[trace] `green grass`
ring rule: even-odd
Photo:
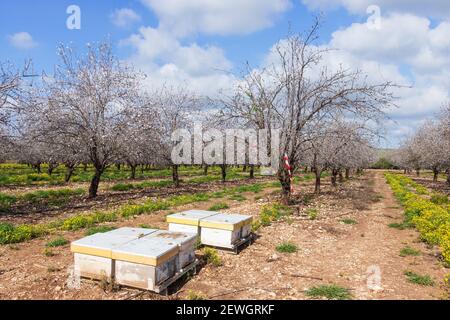
[[[216,204],[212,206],[207,210],[211,211],[216,211],[224,209],[228,209],[230,207],[225,203],[220,203]]]
[[[10,211],[12,205],[20,202],[21,204],[25,205],[29,204],[34,205],[39,204],[43,204],[56,206],[65,204],[71,197],[85,194],[85,190],[80,188],[76,189],[68,189],[48,190],[40,190],[28,193],[23,194],[18,196],[13,196],[2,193],[0,193],[0,212]]]
[[[214,198],[224,198],[226,196],[226,192],[222,191],[218,191],[220,192],[215,192],[211,194],[211,197]]]
[[[250,185],[245,185],[239,186],[234,189],[234,192],[241,193],[251,192],[255,193],[255,194],[260,192],[263,190],[264,186],[260,184],[252,184]]]
[[[17,197],[2,193],[0,193],[0,212],[5,211],[7,211],[11,206],[13,204],[16,202],[17,202]]]
[[[203,252],[207,263],[211,264],[216,267],[222,266],[223,263],[221,258],[218,254],[217,250],[216,250],[212,248],[204,248]]]
[[[318,216],[318,210],[316,209],[308,209],[306,212],[306,213],[308,216],[310,220],[315,220]]]
[[[246,200],[247,198],[245,196],[238,194],[237,195],[233,195],[228,198],[231,200],[237,201],[241,202]]]
[[[32,168],[22,164],[0,164],[0,186],[21,185],[64,185],[65,170],[64,166],[58,166],[50,177],[46,172],[48,166],[44,164],[41,167],[43,173],[39,174]],[[102,181],[127,180],[131,176],[131,170],[127,167],[123,167],[119,170],[115,167],[108,167],[102,176]],[[171,169],[163,168],[165,169],[151,169],[142,171],[138,169],[136,175],[136,179],[161,178],[167,178],[171,176]],[[85,172],[83,166],[78,166],[75,170],[71,180],[73,182],[90,182],[94,173],[94,168],[90,164]],[[180,166],[179,171],[180,175],[185,176],[201,175],[203,172],[199,167],[193,166]],[[216,173],[217,169],[215,167],[214,170],[210,170],[211,173]],[[230,172],[234,172],[233,168]]]
[[[306,295],[313,298],[325,298],[329,300],[350,300],[352,297],[348,289],[335,285],[320,285],[322,286],[313,287],[306,291]]]
[[[292,243],[286,242],[281,244],[276,247],[276,251],[277,251],[281,253],[294,253],[298,251],[298,249],[296,245]]]
[[[85,190],[80,188],[76,189],[72,189],[66,188],[67,189],[49,190],[40,190],[33,192],[24,194],[20,199],[32,203],[38,203],[44,201],[49,204],[56,205],[61,204],[67,201],[70,197],[85,194]]]
[[[85,235],[88,236],[93,235],[99,233],[105,233],[116,229],[115,227],[109,226],[98,226],[96,227],[92,227],[86,230]]]
[[[46,248],[43,250],[43,254],[47,257],[52,257],[56,255],[50,248]]]
[[[63,220],[61,227],[62,230],[73,231],[81,229],[95,226],[97,224],[104,222],[112,222],[117,221],[117,214],[113,212],[98,212],[96,213],[76,216]]]
[[[352,219],[342,219],[341,222],[345,224],[350,225],[357,224],[357,221]]]
[[[435,204],[440,205],[444,205],[449,204],[449,200],[448,196],[444,194],[434,193],[429,200]]]
[[[51,241],[49,241],[46,245],[46,247],[52,248],[55,247],[65,246],[65,245],[69,244],[69,241],[62,237],[59,237]]]
[[[400,230],[410,229],[414,228],[414,225],[412,223],[405,221],[406,222],[398,223],[392,223],[388,225],[390,228],[394,228]]]
[[[423,286],[434,286],[434,282],[432,278],[428,275],[423,276],[415,273],[411,271],[405,271],[404,273],[407,278],[409,282]]]
[[[406,246],[400,250],[400,256],[404,257],[409,256],[418,256],[422,253],[420,251],[416,250],[415,249],[408,246]]]
[[[192,301],[199,300],[206,300],[206,297],[203,295],[194,291],[190,290],[188,291],[187,300],[194,300]]]
[[[159,228],[146,224],[140,224],[139,226],[140,228],[149,229],[157,229]]]
[[[0,244],[12,244],[17,243],[24,242],[48,233],[45,227],[32,225],[24,225],[14,226],[10,224],[0,223]]]
[[[149,181],[138,183],[118,183],[112,186],[110,189],[114,191],[122,191],[137,190],[141,190],[147,188],[161,188],[169,186],[173,184],[174,183],[170,180],[162,180],[158,181]]]
[[[292,215],[292,209],[289,207],[276,203],[264,206],[261,211],[259,220],[255,221],[256,224],[260,224],[262,226],[267,226],[271,225],[272,222],[281,220],[282,219],[291,215]]]

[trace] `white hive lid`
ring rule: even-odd
[[[157,266],[165,262],[179,253],[178,244],[165,241],[162,241],[156,238],[144,237],[139,239],[131,241],[121,246],[114,248],[112,252],[112,259],[147,265]]]
[[[176,223],[181,224],[198,226],[199,225],[199,221],[205,218],[213,216],[219,214],[219,212],[212,211],[198,210],[187,210],[189,211],[185,211],[178,213],[173,214],[167,216],[167,222],[170,223]]]
[[[78,253],[103,257],[110,258],[112,257],[112,249],[119,246],[136,239],[136,236],[124,235],[117,235],[105,233],[99,233],[92,235],[73,242],[71,244],[71,252]]]
[[[179,245],[189,242],[196,239],[198,234],[194,233],[176,232],[171,231],[159,230],[159,231],[152,233],[145,237],[144,238],[144,239],[148,238],[152,238],[167,242],[169,243],[173,243]]]
[[[155,229],[139,228],[124,227],[122,228],[116,229],[108,232],[105,234],[118,235],[128,236],[132,236],[136,239],[146,236],[159,230]]]
[[[208,228],[220,229],[233,231],[238,229],[247,224],[250,224],[252,221],[252,216],[243,215],[235,214],[218,214],[213,216],[207,217],[200,221],[200,226]]]

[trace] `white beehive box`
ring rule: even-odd
[[[177,263],[177,270],[180,270],[191,263],[195,261],[195,248],[198,237],[196,233],[188,233],[182,232],[166,231],[160,230],[149,235],[144,238],[152,238],[169,243],[170,244],[175,244],[179,246],[179,257]]]
[[[132,241],[112,250],[112,257],[115,261],[115,279],[118,284],[124,285],[147,290],[155,290],[156,286],[173,276],[177,271],[177,263],[179,250],[179,246],[174,243],[169,243],[156,238],[145,237]]]
[[[115,265],[112,259],[112,250],[117,247],[137,239],[142,236],[148,235],[156,231],[155,229],[129,228],[122,228],[105,233],[98,233],[78,240],[71,243],[71,250],[74,254],[74,260],[75,268],[80,276],[88,278],[101,280],[105,278],[110,280],[114,275],[114,269]]]
[[[200,229],[199,225],[201,220],[205,218],[219,214],[219,212],[212,211],[196,210],[191,210],[169,215],[166,218],[169,225],[169,231],[179,232],[194,233],[200,236]]]
[[[251,230],[252,217],[250,216],[230,214],[217,214],[200,220],[201,236],[201,244],[232,249],[236,243],[250,234]]]

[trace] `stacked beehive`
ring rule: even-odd
[[[250,234],[252,217],[240,215],[226,215],[216,212],[196,210],[192,210],[171,215],[166,218],[169,223],[169,231],[139,228],[122,228],[104,233],[100,233],[72,242],[71,249],[74,254],[75,268],[81,276],[94,279],[114,279],[119,284],[148,290],[157,291],[195,266],[195,245],[200,235],[202,244],[226,248],[232,248],[241,240]]]
[[[130,228],[122,228],[110,232],[98,234],[81,239],[72,243],[71,249],[75,257],[75,269],[79,270],[80,276],[94,279],[115,278],[116,283],[120,284],[154,291],[158,285],[174,276],[177,272],[181,272],[184,267],[195,261],[195,246],[197,235],[193,234],[150,229]]]
[[[122,228],[105,233],[98,233],[73,242],[71,245],[71,250],[74,254],[74,261],[76,270],[78,270],[80,276],[100,280],[105,278],[109,280],[114,276],[114,271],[115,265],[112,259],[112,250],[129,242],[158,231],[154,229],[132,228]]]
[[[167,216],[167,221],[169,224],[169,230],[174,231],[180,231],[195,232],[199,235],[202,244],[207,245],[225,248],[233,248],[240,240],[249,236],[251,231],[252,216],[232,214],[222,214],[218,212],[211,211],[191,210],[186,212],[177,213]]]

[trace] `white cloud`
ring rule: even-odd
[[[115,25],[123,28],[128,27],[132,25],[137,22],[141,21],[141,17],[133,10],[128,8],[121,8],[123,9],[118,9],[114,11],[111,15],[111,19],[114,24]]]
[[[393,12],[406,13],[410,13],[422,16],[427,16],[432,18],[445,19],[450,18],[450,1],[446,0],[435,0],[431,1],[421,0],[376,0],[378,1],[370,0],[302,0],[302,2],[312,9],[328,10],[341,6],[347,9],[351,13],[365,15],[367,8],[371,5],[378,5],[381,9],[382,13]]]
[[[448,35],[450,31],[450,23],[444,21],[433,27],[429,19],[407,14],[390,14],[381,20],[381,29],[377,30],[370,29],[367,24],[356,23],[333,33],[330,42],[322,47],[335,49],[324,54],[321,65],[331,69],[336,69],[341,66],[348,69],[360,69],[366,73],[369,81],[379,82],[392,81],[405,87],[394,89],[394,95],[399,98],[396,102],[398,107],[388,112],[390,117],[396,121],[397,130],[391,122],[387,127],[390,137],[390,144],[400,140],[404,135],[426,119],[435,116],[444,102],[450,100],[450,41]],[[273,48],[266,58],[266,63],[274,62],[274,52]]]
[[[192,90],[200,94],[215,95],[217,91],[231,85],[235,78],[229,72],[232,67],[231,63],[225,56],[223,50],[215,46],[200,46],[196,43],[188,44],[183,44],[171,34],[162,30],[149,27],[141,27],[138,34],[134,34],[127,39],[121,42],[122,45],[128,45],[134,48],[136,52],[129,60],[148,75],[148,85],[157,87],[165,84],[187,86]]]
[[[129,60],[148,75],[148,85],[157,87],[165,84],[186,86],[200,94],[216,95],[219,90],[230,88],[237,79],[231,74],[232,64],[226,57],[222,49],[213,45],[200,45],[192,41],[190,37],[200,34],[219,35],[246,34],[272,26],[276,18],[291,7],[291,0],[196,0],[168,0],[164,1],[154,0],[141,0],[141,2],[153,11],[158,18],[159,24],[156,28],[148,27],[141,27],[138,32],[123,40],[120,44],[130,46],[136,50]]]
[[[158,17],[160,23],[159,27],[170,32],[179,37],[185,36],[198,33],[227,35],[230,34],[248,34],[271,26],[276,18],[291,7],[290,0],[209,0],[167,0],[163,1],[157,0],[140,0],[147,6],[153,10]]]
[[[8,37],[9,39],[10,44],[19,49],[30,49],[36,47],[38,44],[33,39],[31,35],[27,32],[18,32]]]

